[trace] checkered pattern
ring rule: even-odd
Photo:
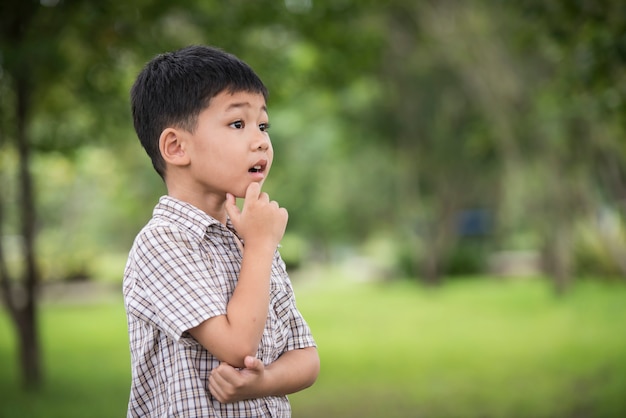
[[[164,195],[155,208],[152,218],[138,235],[130,252],[124,275],[123,289],[129,329],[132,375],[132,385],[127,417],[290,417],[290,406],[286,397],[270,397],[223,405],[212,397],[208,389],[208,378],[211,370],[220,363],[186,331],[215,316],[226,314],[226,307],[236,285],[242,257],[237,242],[238,238],[230,222],[225,226],[191,205]],[[309,328],[296,306],[292,287],[280,255],[276,252],[272,267],[269,313],[257,355],[267,366],[286,351],[315,345]]]

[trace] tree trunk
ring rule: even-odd
[[[425,284],[431,286],[440,286],[443,282],[445,257],[450,248],[455,244],[457,231],[455,229],[454,218],[458,210],[458,204],[454,199],[455,193],[448,193],[448,185],[444,184],[439,184],[437,188],[438,190],[439,201],[437,214],[431,225],[427,228],[428,232],[426,244],[428,248],[423,264],[422,274]]]
[[[22,242],[22,278],[10,277],[3,248],[0,243],[0,283],[4,304],[10,314],[16,329],[21,362],[24,387],[35,388],[41,384],[40,350],[37,329],[37,305],[36,294],[39,280],[36,263],[35,246],[36,217],[32,176],[30,171],[31,145],[27,128],[30,114],[33,85],[32,71],[34,66],[31,55],[33,45],[26,42],[27,34],[36,15],[42,10],[39,2],[25,1],[14,1],[7,8],[3,8],[3,20],[0,29],[0,38],[8,50],[2,67],[6,72],[4,79],[13,84],[14,98],[13,118],[16,128],[5,132],[0,132],[3,136],[2,141],[8,143],[12,139],[18,154],[17,191],[18,212]],[[2,209],[4,194],[0,199],[0,241],[2,237],[2,223],[5,219]]]
[[[21,361],[24,384],[26,388],[37,388],[41,383],[40,351],[37,330],[37,291],[39,279],[36,264],[35,243],[36,218],[32,176],[30,170],[30,155],[31,147],[27,130],[28,110],[30,109],[28,75],[23,72],[15,77],[16,89],[16,113],[17,127],[16,138],[19,161],[19,169],[18,178],[20,194],[19,201],[21,220],[21,233],[23,241],[23,262],[24,268],[23,289],[24,303],[19,305],[15,304],[16,309],[15,320],[20,340]]]
[[[441,255],[435,250],[430,250],[427,254],[423,262],[421,271],[424,284],[431,287],[439,286],[441,283]]]
[[[552,279],[555,293],[558,296],[563,296],[569,290],[572,280],[570,245],[570,238],[566,228],[561,226],[552,231],[550,236],[546,238],[544,245],[543,258],[544,268],[548,276]]]
[[[42,382],[42,376],[40,358],[40,350],[36,317],[36,310],[31,306],[24,309],[18,313],[17,324],[19,340],[20,358],[20,362],[22,373],[23,384],[26,390],[33,390],[39,388]]]

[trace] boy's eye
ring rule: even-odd
[[[242,129],[244,126],[244,122],[240,120],[233,122],[229,125],[237,129]]]
[[[270,127],[270,124],[268,123],[262,123],[259,125],[259,129],[264,132],[268,131]]]

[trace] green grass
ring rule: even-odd
[[[295,282],[298,304],[310,323],[318,343],[322,364],[321,376],[313,387],[291,397],[295,417],[626,417],[626,287],[581,282],[566,298],[556,299],[543,282],[499,282],[488,280],[457,281],[438,290],[428,290],[407,282],[376,284],[353,283],[335,277],[325,280]],[[6,316],[0,316],[0,418],[21,417],[124,417],[130,376],[125,318],[122,305],[119,301],[92,306],[46,306],[42,313],[42,334],[45,353],[46,385],[39,394],[25,394],[19,390],[13,339]]]
[[[75,418],[84,417],[125,417],[129,380],[129,359],[125,317],[123,303],[91,306],[48,306],[44,308],[41,317],[41,331],[45,384],[41,391],[36,393],[26,393],[20,390],[20,382],[15,342],[6,316],[0,316],[0,363],[2,371],[0,375],[0,418],[25,417]]]
[[[424,290],[406,283],[338,288],[333,291],[317,290],[317,295],[309,294],[299,299],[301,308],[309,316],[320,347],[323,369],[317,384],[307,392],[293,397],[294,405],[303,411],[299,416],[472,417],[525,417],[626,416],[626,288],[602,288],[591,284],[581,285],[563,300],[556,300],[541,282],[511,283],[483,281],[457,282],[439,290]]]

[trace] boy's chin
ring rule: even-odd
[[[253,183],[257,183],[260,184],[261,188],[263,187],[264,181],[259,181],[261,182],[252,182],[244,189],[242,189],[234,191],[230,191],[230,193],[234,196],[239,199],[244,199],[246,195],[247,191],[247,187],[249,187],[249,185]]]

